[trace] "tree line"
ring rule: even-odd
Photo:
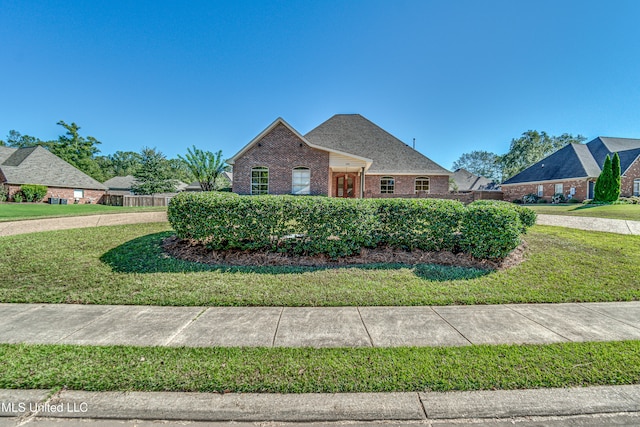
[[[61,120],[56,124],[64,128],[65,132],[55,140],[45,141],[33,136],[22,134],[14,129],[10,131],[5,140],[0,140],[0,145],[15,148],[41,146],[98,181],[102,182],[117,176],[133,175],[137,181],[132,190],[137,194],[149,194],[175,191],[179,181],[189,183],[198,181],[204,191],[218,190],[222,185],[220,178],[226,167],[221,151],[214,153],[193,147],[188,149],[184,157],[169,159],[160,151],[155,148],[143,147],[140,152],[128,151],[118,151],[109,155],[99,155],[100,151],[98,146],[102,143],[92,136],[82,136],[79,131],[80,127],[75,123],[67,123]]]
[[[512,139],[508,153],[501,155],[486,151],[474,151],[462,154],[460,158],[453,163],[452,170],[463,168],[470,172],[493,180],[498,183],[502,183],[532,165],[566,145],[570,143],[582,143],[587,139],[581,135],[574,136],[567,133],[558,136],[550,136],[545,131],[540,132],[532,130],[523,133],[521,137]]]

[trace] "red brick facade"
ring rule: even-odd
[[[400,195],[412,195],[416,194],[415,187],[416,178],[421,177],[429,177],[429,194],[449,194],[449,176],[411,175],[366,175],[365,180],[365,197],[392,197]],[[385,194],[381,193],[381,178],[390,177],[394,178],[394,190],[393,195],[387,193]]]
[[[42,202],[47,202],[50,197],[62,199],[67,199],[67,204],[72,204],[75,202],[74,195],[74,189],[70,188],[48,187],[47,193]],[[83,189],[83,197],[78,199],[78,203],[83,204],[95,204],[100,202],[105,193],[105,190],[93,190]],[[20,190],[20,185],[5,185],[5,187],[8,191],[9,200],[13,202],[13,195]]]
[[[311,148],[285,126],[280,124],[245,152],[233,165],[233,180],[232,191],[239,194],[251,194],[251,170],[255,167],[268,167],[269,189],[269,194],[291,194],[293,168],[300,167],[306,167],[310,169],[311,186],[311,195],[329,195],[329,152]]]
[[[633,162],[627,170],[626,170],[621,178],[621,196],[625,197],[629,197],[634,195],[633,191],[633,187],[634,181],[640,179],[640,157]]]
[[[529,183],[502,185],[501,189],[503,193],[504,201],[522,200],[522,197],[528,194],[534,194],[538,195],[538,186],[543,185],[542,199],[550,201],[555,193],[555,184],[563,184],[563,195],[568,198],[571,193],[571,189],[574,188],[575,192],[572,197],[580,201],[588,198],[588,179],[578,179],[576,180],[566,180],[538,183]]]

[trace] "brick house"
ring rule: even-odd
[[[0,183],[8,192],[9,200],[13,200],[13,195],[20,190],[22,184],[35,184],[47,186],[48,190],[44,200],[51,198],[68,199],[68,203],[72,203],[76,200],[80,203],[98,203],[105,193],[107,187],[102,184],[42,147],[13,148],[0,146]]]
[[[605,159],[608,154],[611,159],[616,151],[620,157],[621,169],[621,197],[640,196],[640,139],[598,137],[586,144],[571,143],[504,182],[501,187],[504,194],[504,200],[510,201],[519,199],[528,194],[535,194],[542,198],[550,200],[554,194],[560,193],[569,198],[575,198],[579,200],[592,199],[595,183],[600,174]]]
[[[233,167],[232,191],[239,194],[303,194],[355,198],[434,195],[448,193],[450,172],[360,115],[356,114],[340,114],[332,117],[303,136],[281,118],[277,119],[228,161]]]

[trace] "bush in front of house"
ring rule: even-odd
[[[46,186],[42,185],[28,184],[23,184],[20,188],[22,194],[27,202],[38,202],[42,200],[46,195],[48,190]]]
[[[212,250],[251,250],[266,249],[272,251],[311,255],[326,254],[334,258],[359,253],[361,248],[374,245],[373,223],[375,219],[373,207],[359,204],[353,200],[313,197],[279,196],[239,196],[233,193],[206,192],[188,194],[183,192],[171,199],[168,211],[169,221],[180,238],[191,239],[205,244]]]
[[[460,229],[460,247],[463,251],[481,259],[503,259],[520,244],[520,235],[524,228],[518,212],[514,209],[496,204],[480,204],[476,205],[470,204],[466,209],[462,218]]]
[[[465,251],[479,258],[498,259],[504,257],[519,244],[519,235],[535,222],[535,214],[531,210],[504,202],[490,201],[466,207],[457,201],[430,199],[348,199],[321,197],[283,196],[240,196],[233,193],[219,193],[215,192],[195,193],[183,192],[172,198],[168,210],[168,218],[178,237],[204,244],[212,250],[262,250],[303,255],[325,254],[334,259],[359,253],[362,248],[383,245],[411,250],[416,249],[431,251]]]
[[[478,200],[473,202],[468,206],[494,206],[505,207],[514,210],[518,215],[522,226],[521,231],[526,234],[527,229],[535,225],[537,217],[537,213],[533,210],[529,208],[522,206],[503,201],[493,200]]]
[[[464,209],[464,205],[460,202],[455,200],[431,199],[371,199],[364,202],[371,204],[375,207],[377,219],[376,239],[378,243],[409,250],[418,249],[429,251],[454,251],[457,243],[457,233]]]

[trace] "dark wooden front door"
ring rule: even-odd
[[[336,197],[351,198],[355,198],[355,175],[346,174],[344,175],[339,175],[335,177],[336,181]]]

